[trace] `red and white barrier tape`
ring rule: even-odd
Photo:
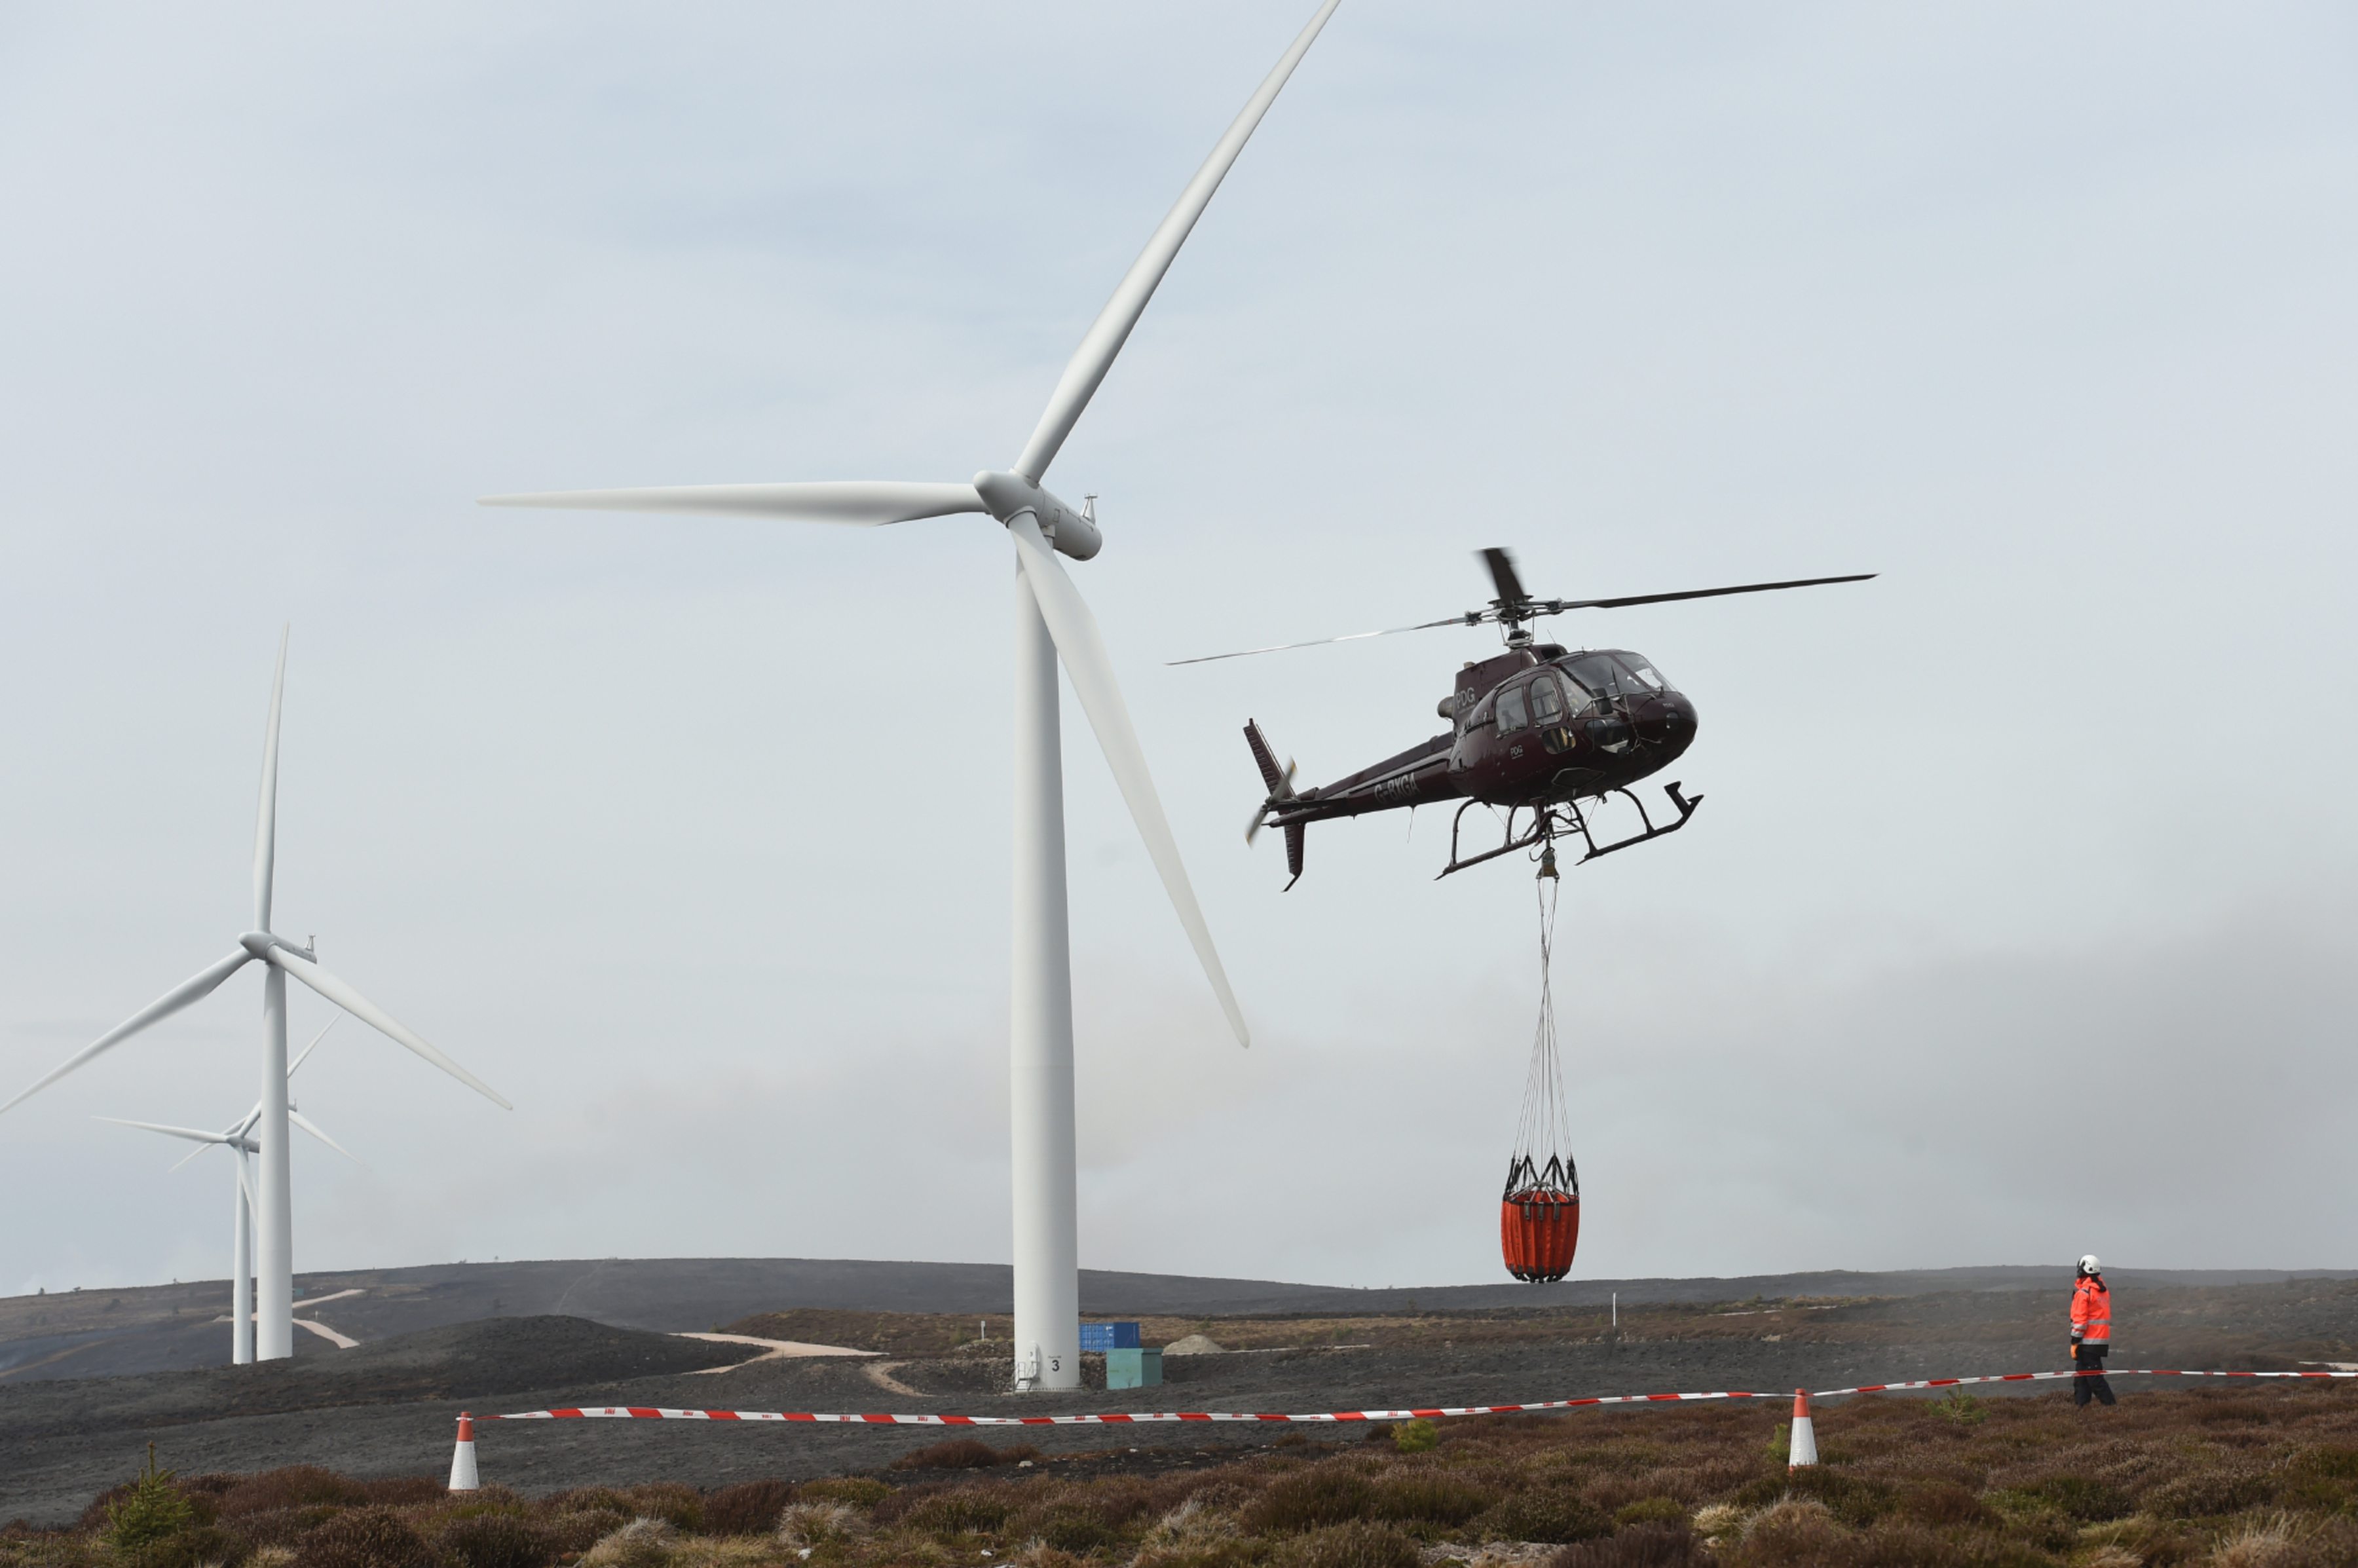
[[[1116,1425],[1185,1422],[1289,1422],[1334,1423],[1538,1412],[1610,1405],[1783,1399],[1783,1394],[1724,1390],[1591,1397],[1518,1403],[1292,1414],[1215,1411],[1146,1412],[1005,1416],[919,1413],[846,1413],[757,1411],[640,1407],[562,1408],[474,1418],[479,1421],[612,1419],[959,1427]],[[2073,1370],[1936,1379],[1856,1386],[1812,1393],[1813,1400],[1874,1392],[1950,1388],[1979,1384],[2062,1379],[2089,1376],[2325,1379],[2358,1378],[2358,1371],[2276,1372],[2202,1371],[2123,1368],[2107,1373]]]
[[[950,1414],[777,1412],[633,1407],[558,1409],[478,1418],[482,1420],[636,1419],[970,1427],[1134,1424],[1184,1422],[1353,1422],[1543,1411],[1616,1404],[1764,1399],[1780,1397],[1743,1391],[1714,1391],[1577,1398],[1529,1403],[1345,1411],[1302,1414],[1214,1411],[1143,1412],[1007,1416]]]
[[[2358,1371],[2254,1371],[2134,1368],[2094,1368],[1924,1379],[1858,1386],[1811,1393],[1812,1400],[1875,1392],[1950,1388],[1983,1384],[2071,1379],[2083,1377],[2141,1377],[2324,1379],[2358,1378]]]

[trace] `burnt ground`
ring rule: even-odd
[[[1004,1393],[1005,1345],[959,1344],[973,1321],[953,1314],[835,1317],[839,1340],[871,1339],[888,1359],[734,1362],[746,1351],[555,1315],[504,1318],[437,1328],[285,1363],[104,1378],[0,1381],[0,1517],[59,1523],[135,1469],[149,1440],[181,1472],[250,1471],[304,1462],[366,1476],[444,1473],[456,1414],[579,1405],[1029,1414],[1143,1408],[1297,1411],[1500,1402],[1596,1394],[1738,1389],[1767,1392],[1924,1377],[2056,1368],[2063,1359],[2065,1291],[1954,1290],[1905,1297],[1781,1300],[1751,1297],[1624,1307],[1617,1338],[1591,1308],[1149,1317],[1149,1343],[1184,1329],[1234,1346],[1227,1354],[1169,1358],[1163,1390],[1017,1397]],[[751,1479],[879,1472],[896,1482],[925,1477],[884,1466],[942,1436],[940,1429],[574,1421],[484,1425],[479,1440],[483,1478],[533,1494],[585,1484],[676,1480],[708,1487]],[[2358,1359],[2358,1281],[2318,1279],[2266,1285],[2116,1288],[2122,1346],[2115,1364],[2273,1368]],[[1040,1448],[1043,1466],[1092,1470],[1193,1466],[1271,1444],[1350,1442],[1353,1429],[1195,1424],[1129,1428],[1036,1428],[982,1435]],[[1783,1414],[1773,1401],[1758,1412],[1765,1433]],[[1839,1431],[1839,1406],[1822,1414],[1828,1433]]]

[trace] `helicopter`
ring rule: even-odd
[[[1498,625],[1507,652],[1465,665],[1436,709],[1450,730],[1325,786],[1296,791],[1294,764],[1281,765],[1258,721],[1249,719],[1243,731],[1268,793],[1245,833],[1249,845],[1270,826],[1283,833],[1292,890],[1303,874],[1306,827],[1313,822],[1455,801],[1449,860],[1435,880],[1533,846],[1542,847],[1542,875],[1554,875],[1554,838],[1576,834],[1585,846],[1581,863],[1667,836],[1685,827],[1702,800],[1671,780],[1665,791],[1676,817],[1658,824],[1631,787],[1675,762],[1694,741],[1696,708],[1642,655],[1624,649],[1580,649],[1533,640],[1532,622],[1562,613],[1871,580],[1869,573],[1591,600],[1535,599],[1524,589],[1509,550],[1495,546],[1479,552],[1498,593],[1485,608],[1416,625],[1174,661],[1185,665],[1451,626]],[[1469,855],[1461,850],[1460,831],[1466,812],[1476,806],[1506,809],[1501,844]],[[1600,845],[1589,822],[1596,807],[1616,794],[1636,806],[1640,827]]]

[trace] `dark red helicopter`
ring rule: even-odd
[[[1574,610],[1597,610],[1866,580],[1878,574],[1862,574],[1585,600],[1536,600],[1525,590],[1506,548],[1481,550],[1498,595],[1484,609],[1419,625],[1208,657],[1227,658],[1440,627],[1495,623],[1504,628],[1507,652],[1460,669],[1454,692],[1437,706],[1451,730],[1324,787],[1295,791],[1291,762],[1282,768],[1255,720],[1244,731],[1269,793],[1247,833],[1249,843],[1265,825],[1283,829],[1292,887],[1303,873],[1305,827],[1314,821],[1452,801],[1463,802],[1453,820],[1450,859],[1441,876],[1540,844],[1551,869],[1556,836],[1577,833],[1587,848],[1583,861],[1672,833],[1684,826],[1704,797],[1684,795],[1677,780],[1666,786],[1676,818],[1657,826],[1630,786],[1668,766],[1692,745],[1698,723],[1695,707],[1643,656],[1622,649],[1574,650],[1532,640],[1531,622]],[[1502,844],[1462,857],[1457,834],[1466,811],[1477,805],[1506,808]],[[1591,834],[1587,814],[1613,793],[1637,806],[1641,828],[1601,846]]]

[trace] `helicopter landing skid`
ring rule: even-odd
[[[1656,827],[1641,800],[1628,788],[1617,786],[1605,793],[1623,795],[1638,809],[1643,826],[1640,831],[1601,846],[1596,842],[1584,813],[1572,802],[1554,803],[1535,808],[1532,823],[1519,836],[1514,827],[1516,813],[1526,808],[1510,806],[1506,823],[1506,840],[1499,847],[1466,858],[1460,858],[1459,827],[1466,811],[1481,802],[1466,801],[1453,818],[1451,859],[1434,880],[1535,845],[1546,845],[1552,854],[1553,839],[1560,834],[1577,834],[1587,847],[1580,863],[1673,833],[1685,826],[1704,797],[1686,797],[1678,781],[1667,784],[1666,793],[1679,814],[1676,820]]]

